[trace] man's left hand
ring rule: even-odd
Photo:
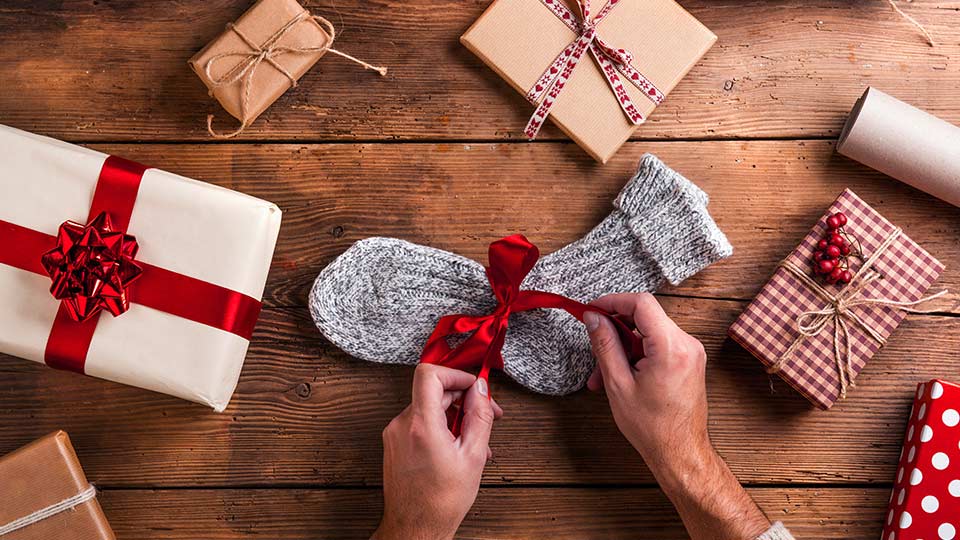
[[[383,474],[384,490],[384,515],[380,526],[372,537],[377,540],[451,540],[477,497],[484,466],[492,454],[488,444],[493,424],[504,413],[489,396],[486,381],[463,371],[427,364],[419,364],[414,375],[412,403],[383,430],[384,456]],[[448,428],[445,410],[463,396],[464,417],[460,437],[456,438]]]

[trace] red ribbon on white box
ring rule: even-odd
[[[625,49],[612,47],[599,36],[597,27],[621,0],[609,0],[596,16],[591,18],[590,0],[577,0],[582,14],[582,21],[578,21],[575,14],[560,0],[540,0],[544,5],[579,36],[565,48],[545,71],[527,94],[527,99],[538,106],[523,132],[530,139],[534,139],[538,134],[563,88],[586,51],[590,51],[615,95],[620,106],[633,125],[640,125],[644,120],[626,91],[618,72],[656,104],[660,104],[664,98],[663,93],[650,81],[632,66],[634,56]]]

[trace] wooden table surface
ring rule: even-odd
[[[265,297],[265,308],[231,406],[222,415],[173,398],[0,356],[0,454],[61,427],[68,431],[120,539],[363,539],[374,527],[380,514],[381,429],[409,401],[410,368],[371,365],[349,358],[317,334],[304,304],[314,275],[353,242],[374,235],[396,236],[484,260],[487,243],[509,233],[525,233],[547,253],[583,235],[604,216],[643,152],[653,152],[710,193],[712,214],[735,246],[734,257],[663,293],[661,299],[681,326],[704,342],[709,355],[710,430],[716,446],[770,517],[786,521],[800,538],[874,539],[879,533],[915,383],[960,372],[960,313],[911,317],[864,370],[849,398],[828,412],[816,411],[783,383],[769,380],[757,361],[725,339],[726,328],[836,195],[849,186],[948,265],[940,284],[960,292],[960,210],[833,153],[833,144],[851,105],[871,84],[957,124],[960,120],[960,0],[901,2],[941,43],[933,49],[880,0],[684,0],[680,2],[720,37],[717,44],[610,163],[601,167],[549,125],[536,143],[524,143],[521,132],[531,107],[457,41],[490,0],[311,0],[307,5],[340,26],[339,48],[392,70],[384,80],[332,56],[324,59],[242,136],[230,142],[211,141],[204,128],[207,113],[226,119],[185,61],[250,5],[249,0],[5,0],[0,7],[0,122],[119,155],[276,202],[284,211],[284,221]],[[686,538],[681,524],[640,459],[616,430],[603,398],[586,392],[562,399],[535,395],[498,376],[492,387],[507,414],[493,434],[494,461],[485,470],[481,492],[461,531],[461,538]]]

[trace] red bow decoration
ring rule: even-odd
[[[499,305],[492,314],[477,316],[459,314],[442,317],[428,339],[421,356],[422,362],[464,370],[480,367],[479,377],[488,380],[491,369],[503,369],[504,364],[501,352],[511,314],[541,308],[563,309],[582,322],[584,313],[593,311],[609,317],[614,323],[629,358],[639,358],[642,354],[642,342],[628,321],[596,307],[587,305],[554,293],[520,289],[521,284],[540,257],[538,248],[521,235],[512,235],[492,243],[489,248],[489,265],[485,271]],[[463,413],[459,402],[447,412],[450,427],[455,436],[459,436]],[[447,342],[448,337],[472,332],[471,336],[454,349]]]
[[[574,13],[560,0],[540,0],[549,9],[578,36],[567,46],[544,72],[526,96],[529,101],[538,105],[523,133],[531,140],[536,137],[560,93],[584,54],[588,49],[595,59],[625,114],[633,125],[638,125],[644,120],[626,91],[618,72],[622,74],[648,98],[659,105],[665,97],[656,86],[631,65],[635,58],[629,51],[609,45],[598,34],[597,27],[621,0],[611,0],[591,19],[590,0],[577,0],[582,16],[582,21],[578,22]]]
[[[135,237],[115,230],[108,213],[102,212],[86,226],[68,220],[60,226],[57,236],[57,246],[41,256],[41,263],[53,282],[50,290],[55,298],[62,301],[71,319],[77,322],[87,321],[105,308],[115,317],[129,310],[127,287],[142,275],[143,269],[133,261],[139,248]]]

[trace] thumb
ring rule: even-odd
[[[605,316],[593,311],[588,311],[584,314],[583,321],[589,335],[593,353],[596,358],[603,378],[604,385],[607,389],[625,386],[632,380],[631,368],[624,349],[613,323]]]
[[[464,416],[461,431],[461,445],[469,452],[479,455],[487,456],[489,440],[496,415],[494,407],[489,397],[487,381],[479,377],[472,387],[465,393],[464,402]]]

